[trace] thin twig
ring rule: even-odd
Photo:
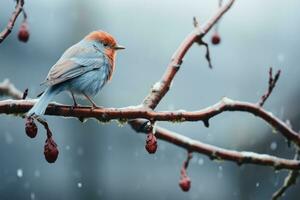
[[[15,9],[12,14],[10,19],[7,25],[1,33],[0,31],[0,43],[2,43],[5,39],[11,32],[17,19],[19,15],[22,11],[23,10],[24,0],[18,0],[16,1],[17,3]],[[24,16],[26,16],[26,13],[24,13]]]
[[[258,101],[258,105],[262,107],[272,92],[275,86],[277,81],[278,81],[281,71],[279,69],[277,72],[275,76],[273,78],[272,67],[270,67],[269,72],[269,73],[268,90],[266,91],[264,95],[262,95],[259,102]]]
[[[43,119],[41,118],[37,118],[37,121],[42,125],[43,125],[46,131],[47,137],[48,138],[52,136],[52,133],[47,122]]]
[[[296,181],[299,175],[299,170],[290,170],[290,171],[284,181],[283,185],[273,194],[272,199],[272,200],[276,200],[280,198],[289,187],[297,183],[296,182]],[[299,159],[299,149],[300,148],[296,147],[296,153],[294,159],[294,160],[298,161]]]

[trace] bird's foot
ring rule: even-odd
[[[72,111],[73,110],[78,107],[79,107],[79,104],[75,103],[71,106]]]
[[[99,109],[103,109],[104,107],[103,106],[99,106],[94,103],[93,102],[91,109],[92,110]]]

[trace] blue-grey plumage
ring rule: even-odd
[[[65,51],[61,57],[57,62],[50,70],[45,81],[41,84],[46,84],[48,87],[36,103],[27,114],[28,117],[34,115],[38,116],[43,115],[47,106],[54,96],[63,91],[67,91],[71,92],[75,106],[77,105],[73,94],[77,94],[85,96],[94,106],[96,106],[90,97],[96,95],[111,77],[114,69],[116,50],[120,49],[124,49],[123,47],[118,45],[115,39],[109,34],[103,31],[94,31],[88,35],[82,40]]]

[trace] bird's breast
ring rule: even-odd
[[[111,49],[105,49],[105,54],[107,58],[108,62],[108,80],[111,80],[112,78],[113,73],[115,68],[115,60],[116,54],[115,50]]]

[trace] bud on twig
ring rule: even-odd
[[[188,176],[185,176],[181,177],[181,178],[179,182],[179,185],[184,192],[190,191],[189,190],[191,186],[191,181],[189,177]]]
[[[156,152],[157,148],[157,139],[153,133],[151,132],[149,133],[148,133],[146,141],[146,143],[145,147],[149,154],[154,154]]]
[[[29,33],[28,25],[26,21],[24,21],[21,25],[19,30],[18,37],[19,41],[23,42],[27,42],[29,39],[30,34]]]
[[[31,117],[26,117],[25,126],[25,131],[28,137],[32,138],[36,137],[38,130],[37,125],[35,123],[33,118]]]
[[[45,142],[44,151],[44,155],[46,160],[50,163],[54,163],[57,159],[59,152],[57,146],[57,145],[52,138],[53,137],[48,137]]]
[[[191,181],[187,174],[187,170],[186,172],[190,159],[192,158],[192,153],[190,152],[188,152],[188,154],[187,158],[183,164],[181,171],[180,182],[179,180],[179,185],[182,190],[182,191],[186,192],[189,191],[189,190],[191,186]]]
[[[211,39],[211,43],[215,45],[217,45],[221,42],[221,38],[219,34],[216,32],[212,35]]]

